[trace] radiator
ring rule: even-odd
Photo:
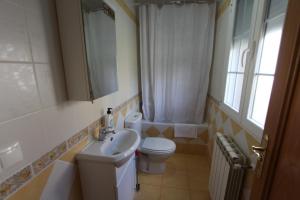
[[[230,137],[217,133],[217,135],[214,146],[212,160],[210,176],[209,181],[209,189],[210,195],[212,200],[238,200],[241,195],[241,191],[246,170],[249,167],[247,158],[237,146]]]

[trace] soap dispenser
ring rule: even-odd
[[[105,120],[105,127],[107,130],[108,131],[113,130],[114,127],[113,120],[112,108],[107,108],[107,114]]]

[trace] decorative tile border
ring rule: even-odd
[[[61,156],[61,155],[67,151],[67,145],[66,141],[61,144],[57,146],[52,150],[49,152],[45,154],[37,160],[33,162],[32,166],[33,168],[34,173],[37,174],[42,170],[45,168],[55,160]]]
[[[82,139],[88,136],[88,127],[84,129],[67,140],[68,147],[69,149],[73,147],[73,146],[77,144],[81,141],[82,141]]]
[[[175,138],[174,133],[174,126],[172,125],[164,124],[166,125],[151,123],[147,123],[143,125],[142,137],[160,137],[167,138],[174,141],[176,144],[176,153],[194,154],[197,155],[205,155],[207,154],[208,132],[207,128],[202,128],[198,130],[198,137],[196,138]],[[161,127],[164,126],[164,128]]]
[[[208,132],[207,128],[205,128],[198,130],[198,137],[196,138],[175,138],[174,134],[174,130],[173,125],[167,126],[162,130],[161,130],[157,127],[156,127],[155,123],[152,125],[147,125],[149,126],[145,128],[144,126],[143,131],[143,137],[162,137],[170,139],[177,143],[193,144],[197,144],[206,145],[208,141]]]
[[[11,177],[4,181],[0,186],[0,200],[4,199],[10,194],[14,192],[20,187],[27,182],[31,178],[33,173],[32,174],[31,166],[27,166],[20,171],[15,174]]]
[[[27,166],[4,181],[4,182],[0,183],[0,200],[4,200],[5,199],[12,194],[21,187],[25,185],[30,179],[37,175],[43,170],[56,160],[60,158],[64,154],[77,144],[84,140],[86,138],[92,133],[93,133],[95,129],[101,126],[101,121],[103,121],[105,116],[101,116],[100,119],[96,120],[85,128],[57,146],[53,149],[42,156],[31,164]],[[139,100],[140,98],[139,94],[137,94],[120,105],[114,108],[114,113],[119,112],[125,107],[129,106],[133,104],[139,104]]]
[[[136,101],[136,103],[139,103],[140,99],[140,94],[138,94],[134,96],[129,99],[120,105],[115,107],[113,110],[113,112],[117,112],[120,111],[123,107],[127,107],[126,106],[134,101]]]

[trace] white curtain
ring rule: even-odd
[[[174,5],[165,5],[160,8],[155,5],[144,5],[140,7],[140,34],[141,56],[141,76],[142,88],[143,110],[145,119],[158,122],[189,123],[198,124],[203,122],[209,79],[209,75],[211,64],[214,33],[215,13],[216,4],[187,4],[182,6]]]

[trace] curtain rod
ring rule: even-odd
[[[180,5],[190,3],[196,3],[200,4],[207,3],[212,3],[216,1],[214,0],[135,0],[135,5],[137,6],[151,4],[156,4],[160,5],[169,4],[176,4]]]

